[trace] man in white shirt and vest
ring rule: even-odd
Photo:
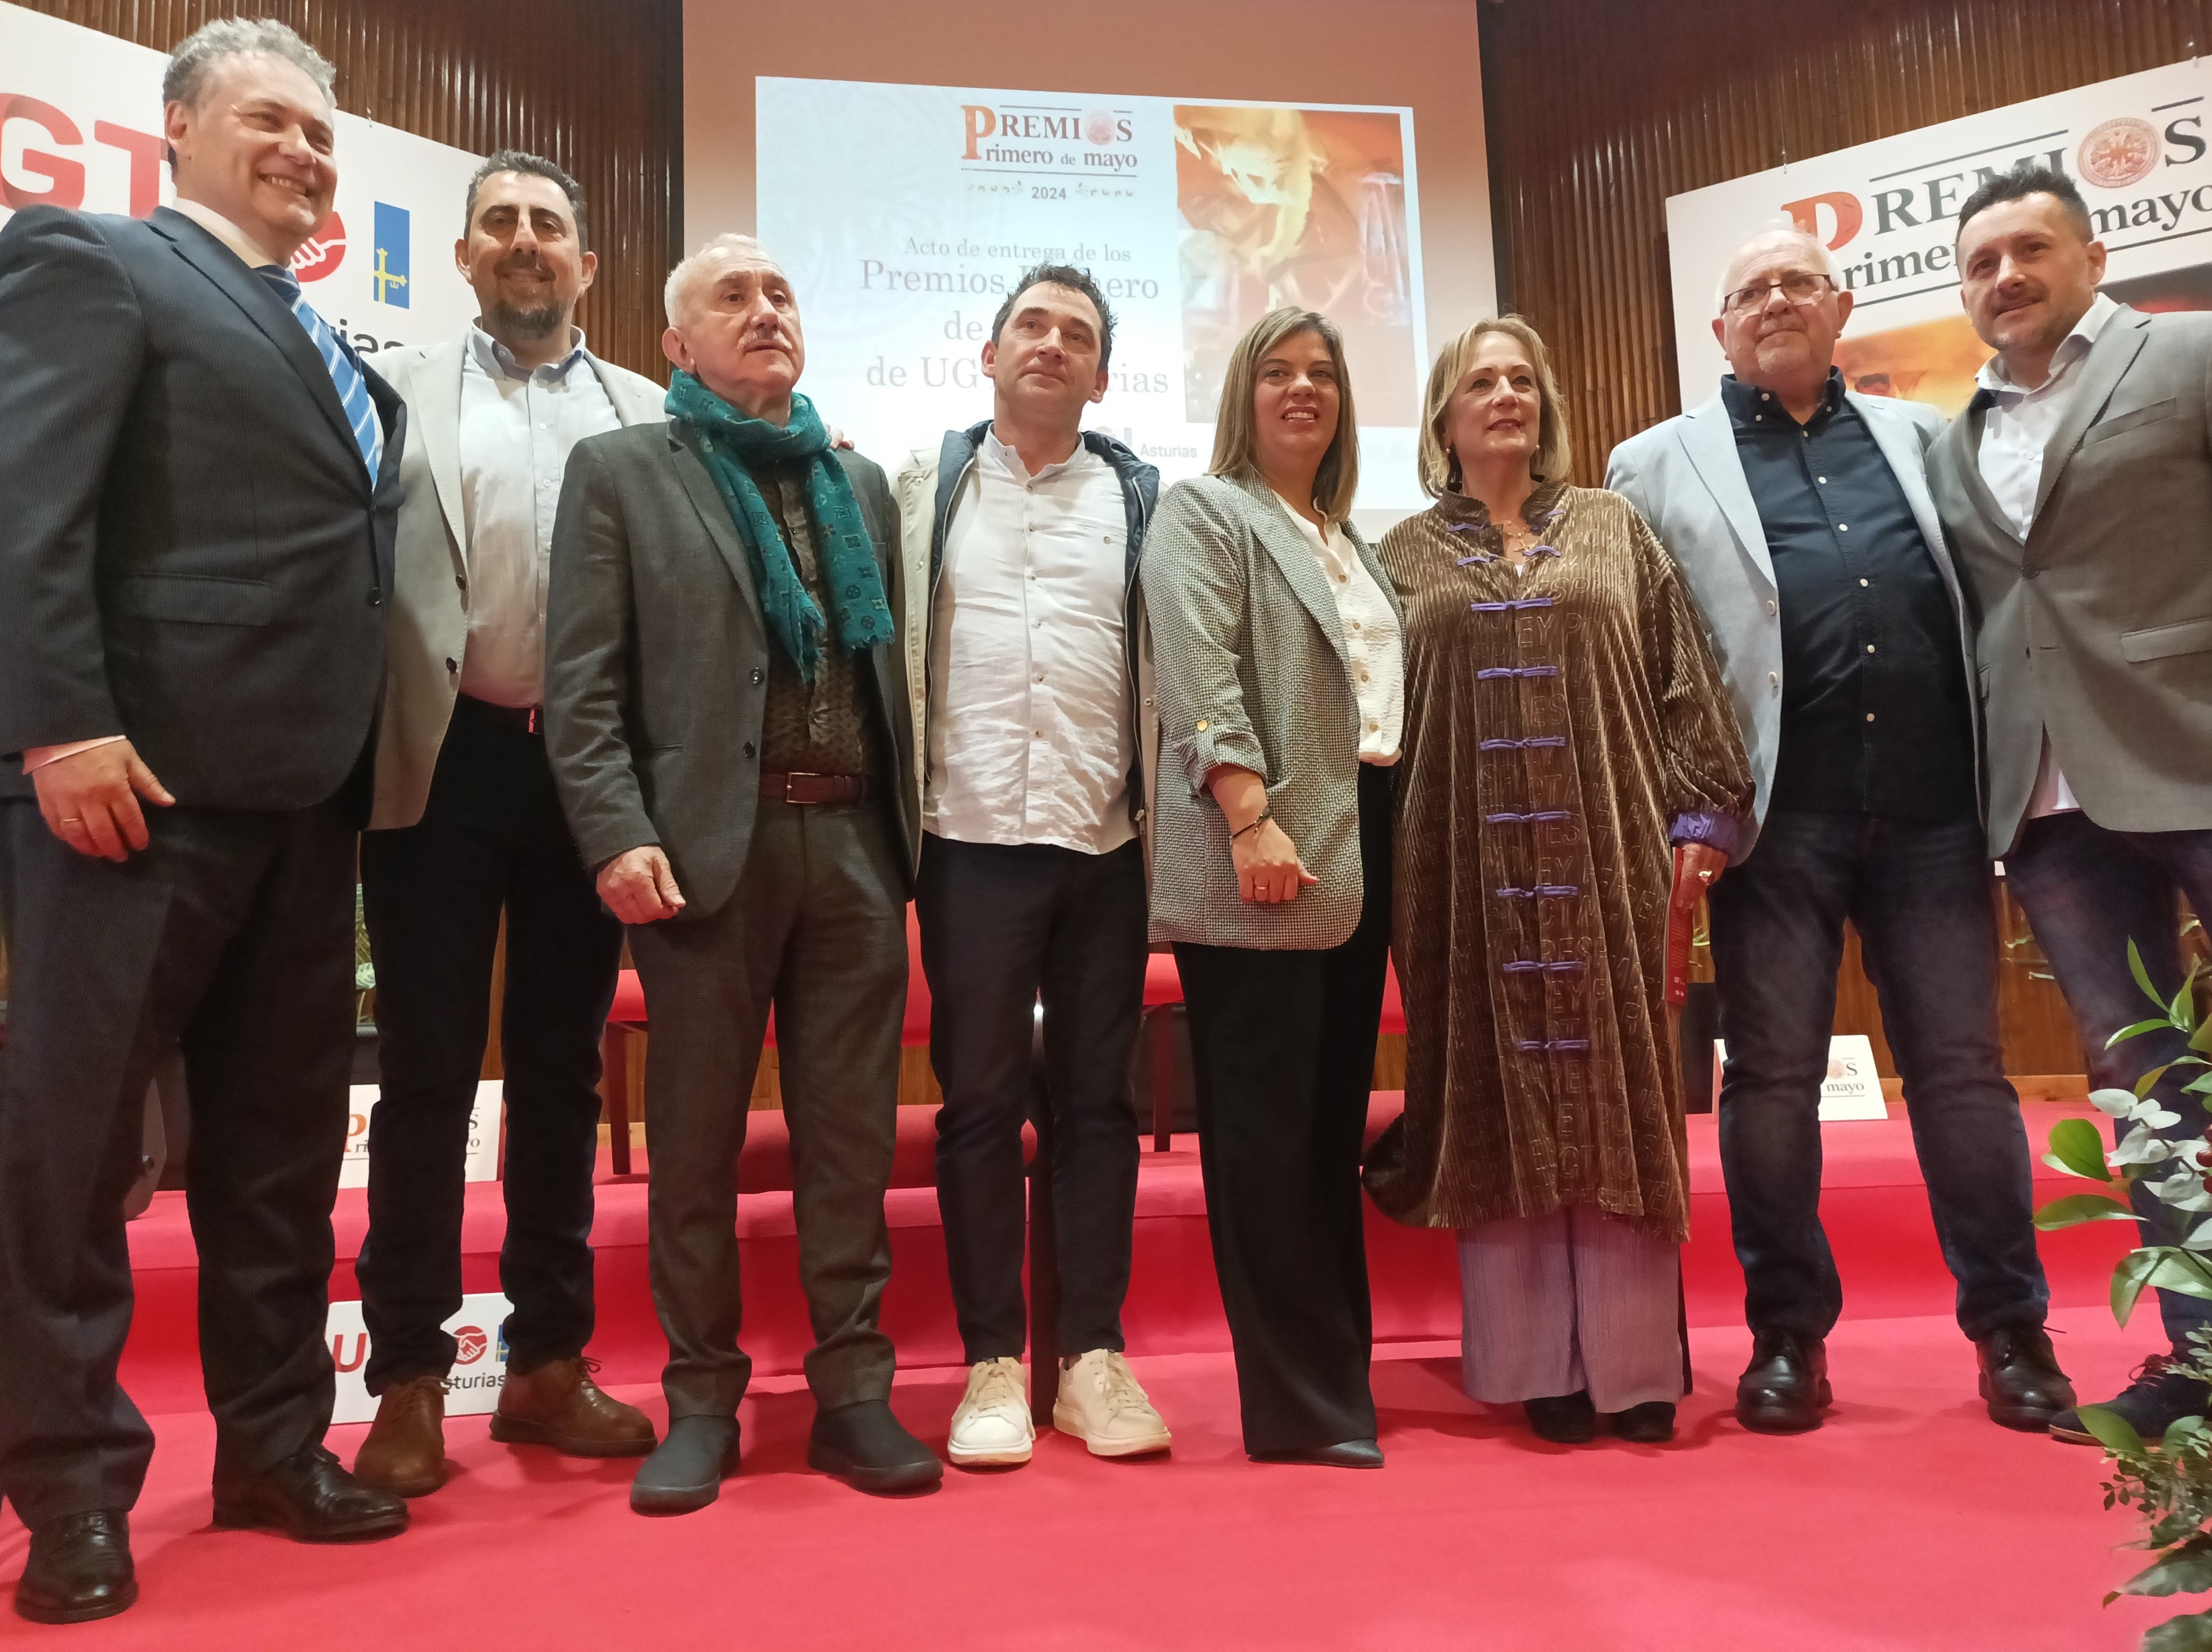
[[[1137,565],[1158,474],[1117,440],[1080,428],[1084,409],[1104,396],[1115,324],[1103,292],[1085,270],[1041,264],[1014,282],[981,355],[994,388],[994,416],[915,456],[897,482],[907,586],[915,607],[906,634],[925,829],[915,898],[932,997],[931,1060],[945,1096],[938,1125],[937,1175],[954,1301],[971,1375],[951,1427],[949,1457],[963,1467],[1026,1462],[1034,1442],[1024,1375],[1025,1210],[1022,1129],[1032,1105],[1032,1052],[1040,1008],[1060,1299],[1054,1425],[1107,1457],[1160,1451],[1171,1437],[1123,1359],[1120,1313],[1127,1285],[1139,1145],[1128,1070],[1141,1012],[1147,941]]]
[[[2116,1031],[2159,1013],[2130,968],[2132,941],[2151,985],[2169,1001],[2183,982],[2178,896],[2212,915],[2212,317],[2193,313],[2143,313],[2100,292],[2106,256],[2079,191],[2062,173],[2026,165],[1986,180],[1960,207],[1956,256],[1964,305],[1981,340],[1996,350],[1966,410],[1929,452],[1930,486],[1980,613],[1976,664],[1987,732],[1989,839],[2080,1025],[2093,1089],[2131,1090],[2139,1076],[2187,1054],[2183,1036],[2165,1029],[2109,1046]],[[2112,1406],[2148,1438],[2207,1406],[2206,1386],[2171,1367],[2199,1357],[2190,1333],[2212,1325],[2212,1303],[2161,1289],[2159,1304],[2172,1355],[2154,1356]],[[2203,1069],[2177,1066],[2148,1093],[2176,1121],[2161,1133],[2178,1142],[2205,1135],[2203,1099],[2185,1089]],[[2071,1409],[2050,1424],[2060,1439],[2094,1443]],[[2191,1169],[2174,1162],[2153,1167],[2153,1180]],[[2136,1205],[2148,1214],[2164,1208],[2140,1189]]]
[[[457,1348],[443,1323],[462,1306],[460,1248],[468,1129],[487,1037],[492,967],[502,914],[507,926],[501,1042],[507,1123],[501,1285],[513,1308],[503,1328],[508,1359],[492,1436],[586,1457],[643,1455],[655,1442],[644,1414],[599,1391],[583,1356],[593,1327],[592,1180],[598,1147],[599,1042],[620,965],[622,926],[603,907],[561,811],[542,731],[546,584],[553,526],[570,450],[586,436],[665,419],[661,386],[590,354],[574,316],[594,272],[580,189],[562,168],[537,155],[506,150],[489,156],[472,178],[455,264],[478,295],[480,315],[457,339],[379,355],[380,367],[406,400],[418,439],[404,462],[396,593],[374,811],[361,855],[364,908],[374,965],[382,1092],[370,1126],[369,1229],[356,1266],[371,1347],[364,1376],[380,1410],[355,1465],[364,1482],[411,1497],[443,1483],[442,1399]]]

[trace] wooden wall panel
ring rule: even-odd
[[[261,15],[289,23],[337,67],[337,100],[343,109],[479,155],[505,146],[542,153],[573,173],[586,191],[589,241],[599,258],[599,271],[580,317],[595,349],[611,361],[665,380],[659,289],[674,259],[681,193],[681,0],[20,0],[29,8],[166,52],[210,17]],[[464,204],[454,201],[452,217],[458,234]]]

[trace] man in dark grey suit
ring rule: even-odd
[[[1996,351],[1968,407],[1929,452],[1930,484],[1980,610],[1977,674],[1986,721],[1990,837],[2080,1025],[2094,1088],[2131,1089],[2136,1077],[2185,1053],[2180,1035],[2164,1031],[2106,1048],[2112,1034],[2155,1012],[2131,975],[2127,946],[2135,942],[2153,985],[2170,999],[2182,981],[2176,895],[2212,914],[2212,316],[2137,312],[2099,292],[2106,257],[2078,189],[2062,173],[2027,166],[1990,180],[1961,206],[1958,242],[1962,299],[1979,337]],[[2207,1406],[2205,1385],[2172,1372],[2161,1355],[2112,1403],[2149,1437]],[[2178,1118],[2171,1137],[2202,1138],[2207,1119],[2183,1066],[2149,1092]],[[2188,1333],[2212,1323],[2212,1303],[2160,1291],[2163,1324],[2176,1355],[2194,1357]],[[2051,1423],[2058,1438],[2093,1442],[2070,1410]]]
[[[356,1485],[322,1445],[335,1388],[325,1321],[351,1042],[353,862],[382,673],[402,406],[304,301],[286,264],[328,215],[336,184],[329,64],[280,24],[210,23],[177,49],[163,87],[178,205],[141,221],[27,209],[0,238],[0,911],[14,971],[9,1042],[0,1060],[0,1486],[33,1533],[15,1609],[37,1621],[80,1622],[123,1611],[137,1595],[126,1527],[155,1439],[115,1378],[133,1301],[121,1200],[138,1170],[142,1102],[157,1060],[181,1042],[191,1094],[190,1208],[199,1258],[200,1347],[216,1430],[215,1519],[316,1539],[386,1535],[407,1524],[401,1500]]]
[[[672,423],[594,435],[572,452],[554,537],[546,647],[548,750],[568,817],[604,901],[627,926],[653,1020],[645,1108],[651,1151],[650,1277],[672,1356],[663,1375],[671,1428],[632,1485],[633,1508],[668,1514],[706,1506],[738,1461],[737,1411],[750,1369],[740,1349],[734,1172],[769,1011],[775,1013],[785,1109],[791,1127],[801,1272],[817,1340],[805,1364],[817,1406],[808,1461],[869,1491],[908,1490],[937,1483],[943,1467],[889,1409],[895,1352],[877,1323],[890,1256],[883,1202],[891,1166],[907,963],[904,912],[917,855],[919,806],[900,635],[896,514],[880,468],[839,450],[797,385],[805,358],[797,304],[786,275],[750,237],[720,236],[678,267],[666,287]]]

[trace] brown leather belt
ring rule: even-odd
[[[535,734],[542,732],[542,714],[540,708],[513,708],[489,702],[463,694],[456,697],[456,711],[475,720],[522,732]]]
[[[872,794],[872,781],[863,775],[763,772],[760,774],[760,791],[762,797],[789,804],[805,805],[854,804],[864,801]]]

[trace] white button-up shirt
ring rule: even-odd
[[[1323,531],[1278,494],[1279,501],[1308,541],[1328,580],[1335,602],[1360,717],[1359,760],[1382,767],[1396,763],[1401,753],[1404,697],[1404,662],[1402,640],[1395,610],[1336,522]]]
[[[543,701],[545,592],[552,532],[569,452],[583,438],[620,428],[617,409],[584,350],[581,330],[573,331],[571,349],[559,362],[526,370],[480,326],[471,327],[463,365],[459,440],[470,587],[469,624],[459,688],[470,696],[502,706],[528,708]]]
[[[1115,849],[1136,835],[1126,798],[1134,755],[1126,644],[1127,517],[1121,482],[1108,462],[1079,444],[1069,459],[1032,474],[994,432],[987,434],[952,505],[932,610],[924,827],[953,841],[1008,845],[1049,844],[1097,854]]]
[[[2045,383],[2033,390],[2021,389],[2006,374],[2002,356],[1993,356],[1978,374],[1978,384],[1993,398],[1986,414],[1977,459],[1985,483],[2017,535],[2024,541],[2032,527],[2047,446],[2069,411],[2081,380],[2080,364],[2119,305],[2100,292],[2085,314],[2055,350]],[[2027,808],[2029,818],[2081,807],[2053,757],[2046,732],[2037,781]]]

